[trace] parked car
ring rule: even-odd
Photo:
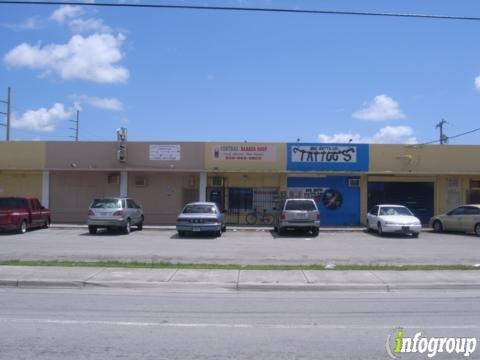
[[[420,221],[407,207],[400,205],[393,205],[384,204],[375,206],[367,213],[367,230],[376,230],[381,237],[385,233],[397,233],[410,234],[414,237],[418,237],[422,227]]]
[[[29,228],[41,227],[48,228],[51,222],[51,211],[48,209],[42,206],[39,200],[35,198],[23,197],[0,197],[0,230],[15,230],[21,233],[25,233]]]
[[[286,199],[282,206],[276,213],[274,217],[274,230],[278,232],[279,236],[283,234],[286,229],[297,229],[312,232],[313,236],[317,236],[319,232],[320,222],[320,214],[314,199]]]
[[[131,230],[131,226],[136,226],[138,230],[142,230],[144,221],[144,215],[142,207],[138,205],[135,201],[129,198],[117,197],[110,197],[108,198],[98,198],[93,200],[89,208],[87,222],[90,235],[91,234],[95,234],[98,228],[119,229],[128,234]]]
[[[217,236],[221,236],[222,232],[226,230],[224,215],[219,209],[215,202],[194,202],[186,205],[178,216],[176,223],[176,228],[179,236],[183,236],[189,233],[200,233],[209,232],[213,233]]]
[[[469,232],[473,232],[478,236],[480,236],[480,204],[471,204],[458,207],[445,214],[437,215],[430,220],[430,224],[435,232],[450,231]]]

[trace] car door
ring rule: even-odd
[[[379,206],[374,206],[367,214],[367,221],[369,225],[369,227],[373,229],[377,229],[377,220],[378,216]]]
[[[474,227],[477,222],[480,215],[480,209],[476,207],[472,206],[464,206],[464,214],[460,216],[459,217],[460,231],[469,232],[470,232],[474,231]]]
[[[462,206],[453,210],[448,213],[447,214],[443,220],[443,226],[444,230],[451,231],[462,231],[461,221],[461,217],[465,214],[465,208],[466,207]]]
[[[132,224],[135,224],[139,222],[139,212],[132,199],[127,199],[126,204],[127,202],[127,207],[128,215],[130,218],[132,222]]]

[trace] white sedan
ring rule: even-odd
[[[367,230],[377,230],[379,235],[383,235],[385,233],[397,233],[410,234],[414,237],[418,237],[422,227],[419,219],[413,215],[411,211],[407,207],[400,205],[376,205],[367,213]]]

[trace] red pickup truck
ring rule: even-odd
[[[25,197],[0,197],[0,230],[15,230],[21,233],[25,233],[29,228],[42,227],[49,227],[51,220],[51,211],[42,206],[38,199]]]

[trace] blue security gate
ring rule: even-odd
[[[321,220],[321,225],[356,225],[360,224],[360,196],[359,177],[353,176],[328,176],[324,177],[288,177],[288,198],[313,198],[317,204],[320,212]]]

